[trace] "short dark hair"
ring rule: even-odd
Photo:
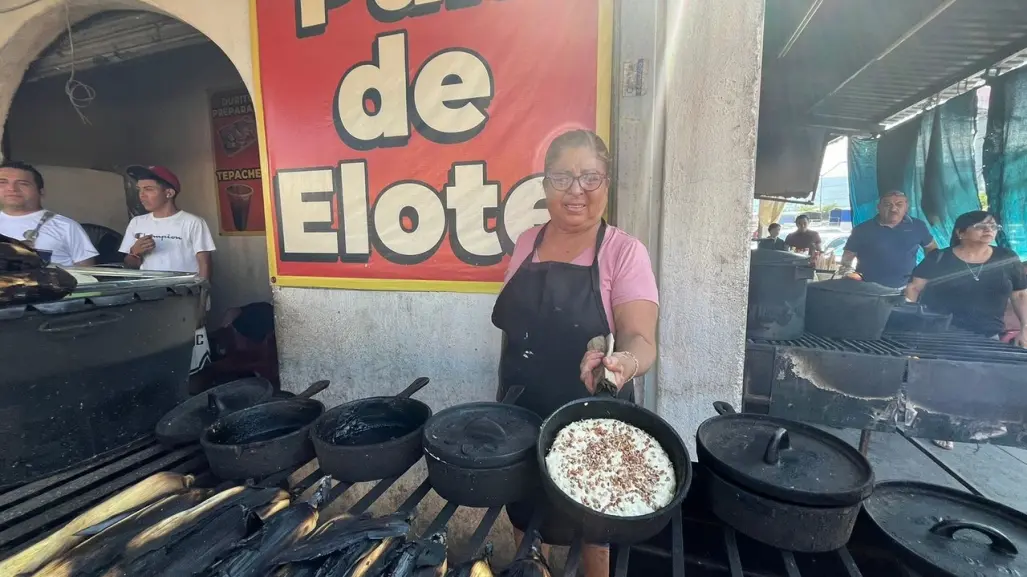
[[[982,210],[966,212],[959,216],[955,221],[952,234],[950,240],[950,247],[955,247],[961,245],[961,241],[959,234],[965,231],[975,225],[985,221],[990,217],[995,218],[990,212]]]
[[[33,166],[25,162],[14,160],[3,160],[0,164],[0,169],[5,168],[10,168],[25,171],[31,173],[38,190],[43,190],[44,186],[44,180],[42,174]]]
[[[795,219],[796,224],[799,220],[804,220],[808,222],[810,220],[808,215],[804,214],[799,214]]]
[[[780,229],[781,227],[781,225],[779,223],[775,222],[768,225],[768,230],[773,229]]]

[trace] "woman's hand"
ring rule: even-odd
[[[616,352],[608,358],[602,351],[587,351],[580,364],[581,373],[579,377],[590,393],[595,393],[596,385],[594,373],[601,363],[614,375],[614,384],[619,392],[626,382],[638,373],[637,362],[630,353]]]
[[[1013,343],[1016,346],[1023,348],[1027,348],[1027,328],[1023,328],[1018,335],[1014,338]]]

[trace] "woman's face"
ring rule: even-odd
[[[999,228],[994,218],[990,216],[984,220],[969,227],[960,234],[961,242],[983,244],[990,244],[994,242]]]
[[[590,147],[573,147],[562,150],[557,159],[547,171],[544,186],[546,194],[547,208],[553,221],[562,228],[571,230],[587,228],[595,224],[603,217],[608,201],[608,187],[607,166]]]

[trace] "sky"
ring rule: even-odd
[[[833,176],[847,177],[847,158],[848,138],[842,138],[833,142],[826,147],[821,172],[822,176]]]

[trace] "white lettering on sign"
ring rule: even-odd
[[[366,161],[342,161],[337,168],[314,168],[280,171],[275,180],[275,193],[278,204],[280,253],[283,261],[302,262],[368,262],[370,244],[390,262],[407,265],[420,263],[434,255],[445,240],[447,231],[454,256],[470,266],[487,266],[499,263],[505,254],[511,253],[517,237],[528,229],[549,221],[541,175],[533,175],[516,184],[500,205],[501,188],[499,183],[487,180],[486,162],[463,162],[452,165],[447,183],[440,193],[424,182],[402,181],[389,185],[378,196],[370,209]],[[340,209],[337,228],[333,227],[332,200]]]
[[[446,143],[466,141],[480,133],[489,118],[486,111],[494,94],[494,83],[488,65],[480,55],[464,49],[449,49],[438,53],[427,60],[416,75],[413,84],[413,111],[419,121],[414,124],[418,132],[436,143]]]
[[[374,234],[378,251],[390,261],[405,264],[416,264],[429,258],[441,244],[446,232],[446,217],[444,208],[436,192],[426,184],[408,181],[393,184],[383,191],[375,203],[373,212]]]
[[[549,222],[549,213],[545,203],[545,194],[542,175],[534,175],[523,180],[516,184],[504,200],[501,212],[500,222],[501,240],[507,253],[511,253],[517,238],[524,232],[535,226]]]
[[[407,93],[408,65],[406,59],[406,32],[398,32],[380,35],[374,41],[371,61],[359,63],[344,74],[337,89],[334,108],[335,127],[340,137],[349,147],[359,150],[366,150],[377,147],[403,146],[409,140],[410,132],[407,111]]]
[[[394,23],[408,17],[417,17],[437,13],[444,5],[447,10],[456,10],[480,5],[483,0],[367,0],[366,4],[369,14],[379,22]],[[349,0],[295,0],[296,12],[296,32],[299,39],[323,34],[327,27],[329,11],[347,4]]]
[[[282,170],[277,174],[275,186],[278,199],[279,220],[281,229],[280,248],[283,260],[287,260],[286,254],[305,254],[301,260],[337,260],[339,249],[337,232],[332,229],[332,197],[336,194],[335,175],[331,168],[314,168],[316,169]],[[325,259],[323,255],[331,255],[331,259]]]
[[[368,150],[378,147],[405,146],[411,135],[411,121],[420,134],[434,142],[450,144],[466,141],[480,133],[489,117],[486,111],[494,95],[495,86],[491,71],[482,57],[468,50],[456,48],[442,51],[426,59],[410,87],[406,31],[377,35],[371,51],[371,60],[357,64],[344,74],[337,88],[334,105],[335,126],[340,139],[349,147],[358,150]]]
[[[342,193],[340,231],[342,238],[340,254],[344,262],[368,262],[370,255],[370,244],[368,230],[368,205],[367,164],[363,161],[340,162],[339,168]]]
[[[502,259],[503,251],[495,226],[490,229],[487,224],[490,219],[497,217],[501,191],[499,182],[485,182],[485,162],[454,164],[450,172],[449,182],[443,189],[447,208],[450,212],[451,220],[449,229],[454,252],[461,261],[481,266],[496,264]]]

